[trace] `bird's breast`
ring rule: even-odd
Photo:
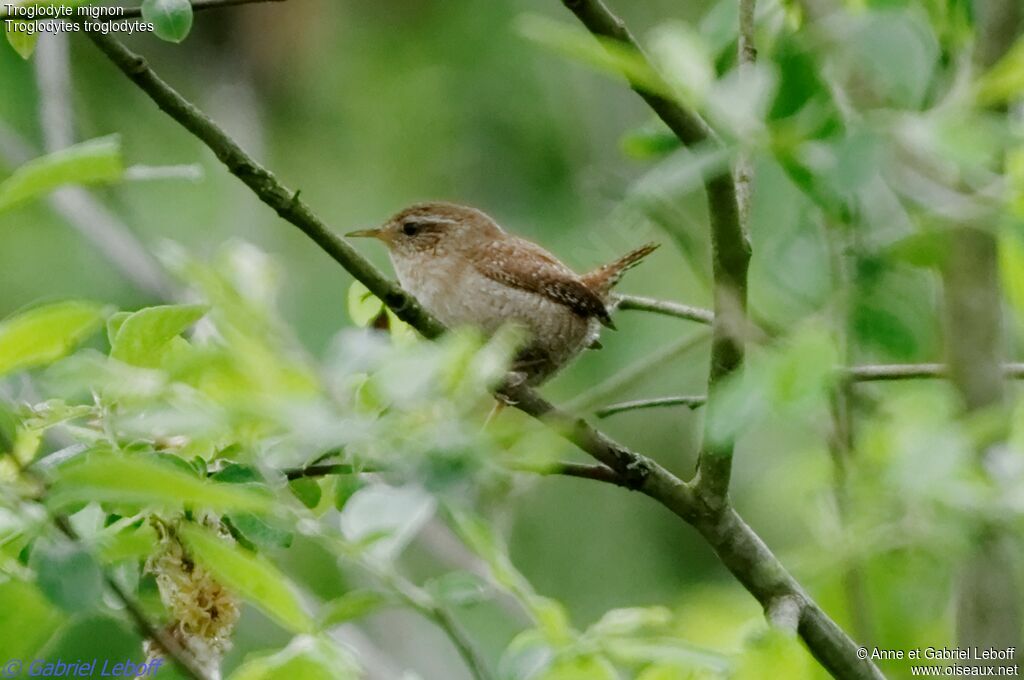
[[[470,263],[452,257],[436,259],[426,265],[406,259],[392,258],[401,286],[413,295],[430,312],[448,327],[473,326],[490,336],[505,324],[513,324],[526,329],[529,338],[524,354],[542,357],[543,372],[547,375],[562,367],[596,337],[598,324],[595,320],[581,317],[566,306],[539,294],[513,287],[484,276]]]

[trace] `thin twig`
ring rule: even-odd
[[[890,365],[867,365],[841,368],[837,369],[841,376],[848,382],[874,382],[922,379],[944,379],[949,377],[947,367],[942,364],[894,364]],[[661,397],[639,399],[611,404],[595,410],[595,416],[601,418],[627,411],[641,409],[676,406],[686,406],[694,409],[707,403],[706,395],[670,395]],[[1024,378],[1024,363],[1012,363],[1001,366],[1005,377],[1019,379]]]
[[[483,658],[463,628],[457,623],[452,615],[445,608],[435,605],[422,613],[434,621],[447,635],[457,650],[474,677],[478,680],[487,680],[491,675]]]
[[[540,465],[518,464],[509,465],[509,469],[518,472],[528,473],[546,476],[567,476],[607,483],[626,488],[630,488],[625,479],[612,469],[604,465],[583,464],[568,462],[557,462],[552,464]]]
[[[949,377],[947,365],[936,363],[924,363],[920,364],[898,364],[864,365],[851,367],[844,370],[844,378],[858,382],[945,378]],[[1001,367],[1004,377],[1018,379],[1024,378],[1024,363],[1003,363]]]
[[[208,680],[209,676],[199,666],[189,651],[185,649],[168,633],[154,625],[146,616],[141,608],[111,575],[101,569],[103,579],[107,587],[122,604],[135,626],[142,636],[151,640],[164,651],[185,675],[196,680]],[[53,517],[54,524],[69,540],[77,544],[82,542],[65,516],[58,515]]]
[[[614,298],[613,303],[616,309],[644,311],[689,320],[708,325],[712,324],[714,319],[714,311],[671,301],[666,301],[648,297],[622,294],[618,294]]]
[[[595,416],[602,419],[619,413],[636,410],[674,406],[686,406],[692,409],[696,409],[706,403],[707,397],[703,395],[681,395],[633,400],[612,404],[595,410]]]
[[[156,643],[171,659],[187,677],[197,680],[208,680],[208,676],[199,666],[189,651],[185,649],[169,634],[152,623],[134,600],[105,569],[100,569],[105,584],[122,604],[140,634]],[[22,464],[16,455],[10,454],[5,458],[12,462],[19,475],[40,489],[46,490],[46,482],[38,473]],[[50,517],[53,524],[68,540],[77,545],[82,545],[82,540],[64,515],[54,514]],[[0,452],[0,458],[5,457]]]
[[[663,369],[667,362],[685,354],[703,343],[710,335],[706,329],[701,329],[691,335],[677,340],[651,353],[599,383],[580,393],[562,405],[563,410],[574,412],[584,411],[599,403],[609,400],[622,393],[653,371]]]
[[[755,39],[755,26],[756,0],[739,0],[738,23],[738,36],[737,47],[740,73],[753,70],[749,67],[755,63],[757,55]],[[750,209],[753,187],[754,170],[753,163],[749,153],[743,153],[737,161],[735,175],[740,218],[745,233],[749,236]]]
[[[849,473],[855,451],[855,426],[853,412],[856,396],[855,383],[849,380],[842,380],[831,388],[830,403],[831,426],[827,442],[833,466],[833,487],[840,532],[846,532],[850,522],[850,494]],[[837,336],[839,355],[843,362],[848,364],[854,358],[848,330],[851,325],[851,305],[847,291],[850,281],[848,253],[851,249],[844,235],[850,230],[834,228],[829,223],[825,229],[830,262],[833,291],[839,291],[838,300],[833,309],[835,325],[839,329]],[[861,555],[851,555],[843,562],[841,579],[853,631],[863,646],[875,639],[872,622],[870,597],[867,589]]]
[[[359,566],[394,594],[407,606],[438,626],[450,640],[463,660],[475,680],[491,680],[492,676],[482,656],[467,634],[454,618],[431,593],[405,578],[392,569],[366,557],[361,549],[354,549],[348,540],[332,529],[330,533],[319,533],[320,538],[329,542],[340,550],[341,555]]]
[[[757,51],[754,37],[755,33],[756,0],[739,0],[738,33],[738,59],[741,65],[752,64],[756,62]]]
[[[512,465],[508,468],[517,472],[525,472],[542,475],[558,475],[583,478],[614,484],[620,486],[627,486],[623,478],[610,468],[604,465],[591,465],[568,462],[558,462],[541,466],[533,465]],[[304,478],[314,478],[337,475],[375,474],[386,471],[385,467],[369,465],[337,464],[314,464],[303,467],[286,469],[282,472],[289,481]]]
[[[304,478],[313,478],[336,475],[370,474],[382,472],[382,468],[376,466],[345,464],[313,464],[308,466],[284,470],[284,474],[289,481]]]
[[[521,385],[506,384],[499,392],[524,412],[545,422],[597,460],[614,470],[629,488],[641,491],[696,528],[713,548],[727,568],[762,605],[786,592],[805,598],[799,632],[817,659],[839,679],[882,678],[872,661],[856,658],[857,645],[809,597],[765,544],[729,505],[709,507],[693,488],[655,462],[623,446],[589,425],[586,421],[557,409],[533,390]],[[250,157],[209,118],[158,77],[140,56],[133,54],[113,36],[89,31],[88,36],[118,68],[169,115],[207,145],[227,167],[261,199],[285,219],[298,227],[403,319],[427,337],[435,337],[444,331],[443,326],[339,237],[332,233],[297,195],[280,184],[274,176]]]

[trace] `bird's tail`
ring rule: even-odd
[[[640,261],[660,246],[655,243],[649,243],[628,253],[615,261],[604,265],[586,274],[582,277],[585,284],[595,293],[604,298],[619,281],[624,272],[640,263]]]

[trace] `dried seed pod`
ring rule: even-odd
[[[155,576],[162,602],[172,617],[165,631],[194,657],[197,663],[212,677],[219,677],[220,661],[231,645],[231,636],[239,616],[239,603],[235,596],[225,589],[206,569],[191,558],[177,536],[176,528],[183,518],[167,520],[152,515],[150,519],[160,538],[158,550],[147,559],[145,570]],[[214,530],[224,540],[230,542],[234,540],[215,516],[202,517],[201,523]],[[147,641],[145,647],[147,661],[164,654],[153,641]]]

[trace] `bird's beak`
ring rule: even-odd
[[[366,229],[353,231],[346,234],[345,237],[368,237],[377,238],[383,240],[382,231],[380,228],[375,228],[371,229]]]

